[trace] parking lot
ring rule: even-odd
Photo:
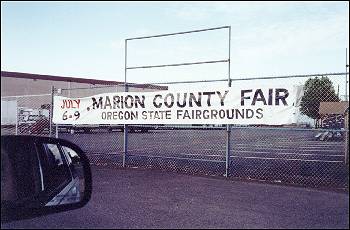
[[[344,164],[345,148],[344,141],[321,141],[314,139],[319,131],[311,130],[305,130],[250,128],[233,128],[231,135],[231,162],[230,173],[233,177],[282,182],[296,184],[305,184],[318,186],[347,187],[348,169]],[[129,133],[127,162],[131,166],[155,166],[161,168],[167,164],[172,169],[194,173],[217,174],[223,174],[225,170],[226,138],[226,130],[195,129],[191,130],[152,130],[147,133]],[[70,140],[78,144],[89,156],[92,163],[99,164],[121,163],[123,150],[123,132],[112,132],[100,131],[92,133],[78,133],[72,134],[60,133],[59,137]]]
[[[275,129],[271,130],[267,129],[254,129],[236,128],[232,130],[231,139],[232,145],[231,152],[232,158],[250,158],[294,160],[334,162],[343,162],[345,148],[344,141],[319,141],[314,137],[319,131],[305,130],[299,131]],[[208,130],[196,129],[194,130],[153,130],[146,133],[129,133],[128,153],[133,154],[142,154],[154,156],[161,155],[180,157],[197,157],[205,159],[221,159],[225,156],[226,148],[226,130]],[[97,132],[89,134],[80,133],[72,134],[59,133],[59,137],[72,140],[78,143],[88,154],[121,154],[123,150],[123,132],[117,132],[109,133],[103,132]]]
[[[92,166],[93,190],[92,197],[89,203],[81,209],[30,219],[3,224],[1,228],[37,228],[41,229],[52,228],[315,228],[349,228],[349,197],[347,193],[267,184],[227,180],[222,177],[193,176],[158,170],[132,169],[124,169],[112,167],[100,167]]]

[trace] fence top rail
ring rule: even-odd
[[[238,81],[259,80],[279,79],[288,78],[303,78],[310,77],[331,76],[342,76],[347,74],[349,74],[344,72],[340,72],[338,73],[323,73],[319,74],[297,75],[293,75],[277,76],[265,77],[243,78],[239,78],[231,79],[232,83],[234,81]],[[160,85],[164,84],[167,85],[174,84],[178,84],[185,83],[183,84],[194,83],[201,83],[222,82],[228,82],[227,77],[226,79],[206,80],[181,81],[167,82],[161,82],[145,83],[141,85],[151,85],[156,84]],[[93,87],[77,88],[60,88],[62,91],[65,90],[96,89],[103,88],[113,88],[117,87],[124,86],[124,83],[122,83],[118,85],[98,86]],[[126,83],[127,86],[132,87],[136,85],[138,85],[138,83]],[[17,97],[15,96],[9,96],[10,98],[13,97]],[[22,96],[17,96],[20,97],[24,97]],[[33,95],[28,95],[31,96]]]
[[[231,126],[231,129],[259,129],[270,130],[274,130],[293,131],[305,131],[324,132],[343,132],[341,133],[349,132],[349,130],[347,129],[335,129],[317,128],[311,128],[313,127],[308,128],[290,127],[276,127],[260,126],[262,127],[256,126]]]
[[[24,95],[8,96],[1,96],[1,99],[14,98],[30,97],[36,97],[47,96],[51,96],[51,94],[39,94],[37,95]]]
[[[108,88],[124,87],[125,85],[125,83],[121,83],[117,85],[95,86],[93,87],[86,87],[68,88],[55,88],[55,93],[57,93],[57,90],[66,91],[83,90],[103,89]],[[126,83],[126,84],[128,87],[141,88],[139,87],[145,88],[149,87],[151,88],[149,89],[154,89],[150,87],[156,87],[158,87],[151,84],[146,84],[130,83]],[[123,90],[120,92],[124,92]]]
[[[134,40],[144,39],[153,38],[169,36],[180,35],[184,34],[193,33],[209,31],[223,29],[228,29],[231,27],[229,26],[223,26],[221,27],[217,27],[204,29],[196,30],[186,31],[174,33],[162,34],[155,35],[149,36],[136,37],[124,39],[127,41]]]
[[[233,81],[240,81],[259,80],[279,79],[290,78],[300,78],[313,77],[332,76],[342,76],[350,73],[346,72],[338,72],[336,73],[325,73],[315,74],[295,75],[273,76],[269,77],[262,77],[244,78],[241,77],[239,78],[230,79],[231,83]],[[218,82],[226,82],[228,81],[226,77],[225,79],[207,80],[203,80],[183,81],[163,82],[156,82],[146,83],[149,84],[160,84],[158,85],[165,84],[172,84],[191,83],[199,83]]]

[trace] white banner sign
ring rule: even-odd
[[[161,91],[151,92],[106,93],[83,98],[68,98],[60,96],[55,96],[54,101],[53,122],[57,124],[262,124],[275,125],[290,124],[295,122],[295,105],[297,101],[298,87],[294,86],[284,87],[267,87],[228,88],[218,88],[214,90]]]

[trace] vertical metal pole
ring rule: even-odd
[[[349,163],[349,124],[348,117],[349,119],[349,114],[347,114],[345,117],[345,132],[344,130],[345,134],[345,146],[344,161],[347,166]],[[348,113],[350,112],[346,112]]]
[[[348,151],[349,133],[349,107],[345,113],[345,118],[344,116],[345,122],[345,148],[344,161],[347,166],[349,162],[348,154],[349,155]],[[347,90],[348,84],[348,75],[347,77],[348,68],[347,51],[347,47],[346,50],[346,61],[345,65],[346,69],[345,74],[345,100],[343,101],[349,101],[348,96],[348,88]]]
[[[231,70],[230,72],[231,55],[231,26],[229,26],[229,50],[228,65],[228,86],[231,87],[231,79],[230,74]]]
[[[128,127],[125,123],[124,126],[124,144],[123,161],[123,167],[125,167],[127,154],[128,148]],[[127,82],[127,38],[125,41],[125,72],[124,87],[124,91],[126,92],[128,91]]]
[[[70,99],[71,95],[71,81],[69,81],[68,84],[68,96]]]
[[[52,129],[53,113],[53,105],[54,93],[55,89],[54,86],[52,86],[51,91],[51,102],[50,111],[50,115],[49,130],[49,136],[52,137]]]
[[[68,91],[67,95],[70,99],[71,95],[71,81],[69,81],[68,84],[68,88],[67,93]],[[74,125],[72,125],[72,127],[70,131],[71,134],[74,134]],[[56,133],[56,137],[58,137],[58,128],[56,125],[56,131],[57,129]]]
[[[345,100],[343,101],[348,101],[348,76],[347,78],[348,67],[347,52],[347,47],[346,50],[346,64],[345,62],[346,66],[345,64],[346,69],[345,74]]]
[[[229,176],[230,162],[230,151],[231,145],[230,141],[231,137],[231,128],[229,124],[227,124],[226,128],[227,133],[226,148],[226,158],[225,177],[227,177]],[[231,25],[229,28],[229,52],[228,57],[228,87],[231,87],[230,68],[230,64],[231,44]]]
[[[18,118],[19,120],[18,113],[18,101],[16,98],[16,118],[15,131],[15,135],[18,135]]]

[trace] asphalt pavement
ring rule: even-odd
[[[259,183],[228,180],[222,177],[214,177],[186,175],[168,171],[126,168],[100,167],[93,166],[92,170],[93,178],[93,191],[91,201],[83,208],[45,216],[3,224],[1,228],[38,228],[42,229],[55,228],[316,228],[349,228],[349,194],[343,192]]]

